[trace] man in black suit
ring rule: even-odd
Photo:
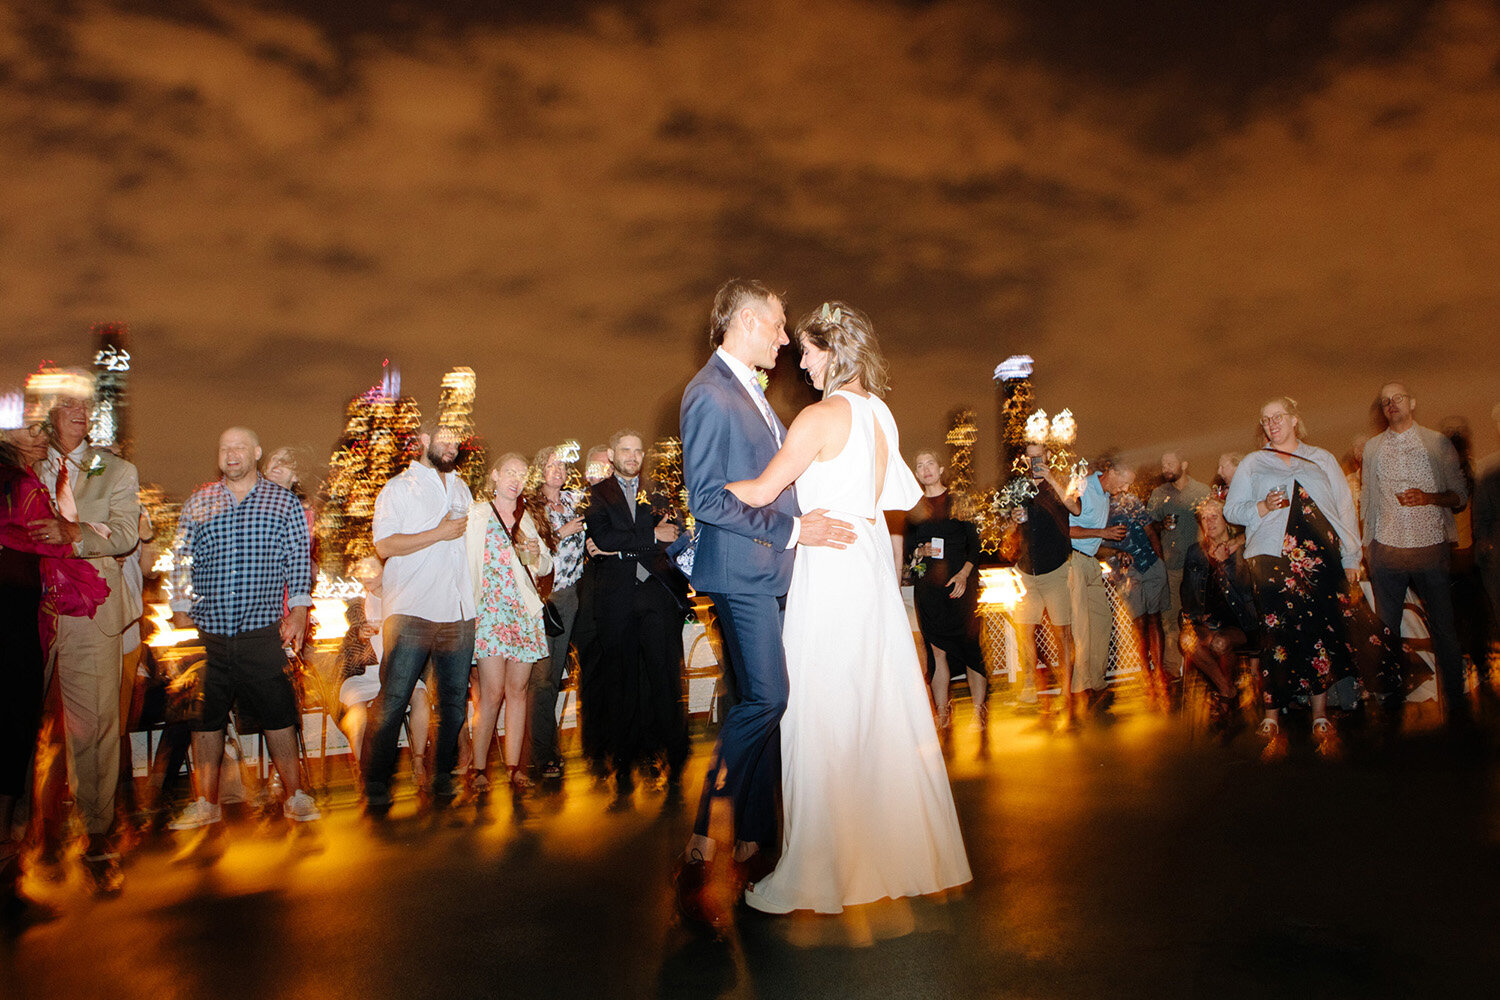
[[[689,749],[683,689],[681,630],[688,584],[665,550],[680,534],[668,511],[655,507],[639,481],[645,451],[641,436],[632,430],[620,430],[611,437],[609,451],[613,474],[592,485],[585,520],[588,539],[599,552],[593,568],[593,607],[598,647],[597,674],[590,686],[597,698],[606,698],[606,730],[601,734],[615,773],[617,794],[611,809],[628,809],[634,787],[634,768],[664,753],[669,775],[669,799],[681,799],[681,775]]]

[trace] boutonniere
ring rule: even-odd
[[[763,392],[768,388],[769,381],[767,373],[762,370],[755,370],[754,377]]]
[[[100,456],[97,453],[92,456],[91,460],[86,469],[86,478],[92,478],[103,473],[105,469],[105,464]]]

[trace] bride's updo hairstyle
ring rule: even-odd
[[[870,320],[864,313],[844,303],[832,300],[803,317],[797,325],[796,334],[799,344],[803,339],[830,355],[825,377],[824,398],[855,379],[871,394],[883,397],[889,389],[888,366],[882,354]]]

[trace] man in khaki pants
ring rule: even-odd
[[[1096,471],[1085,480],[1079,496],[1080,511],[1069,516],[1073,552],[1070,558],[1069,578],[1075,645],[1075,664],[1072,681],[1072,695],[1085,699],[1082,707],[1097,713],[1107,710],[1111,702],[1107,680],[1108,648],[1112,625],[1112,615],[1098,554],[1105,542],[1117,542],[1126,535],[1124,525],[1107,526],[1109,511],[1109,494],[1120,486],[1114,455],[1107,454],[1096,461]]]
[[[129,553],[138,542],[139,509],[137,468],[108,451],[90,446],[87,441],[94,387],[90,374],[75,370],[51,370],[34,375],[27,388],[47,398],[50,444],[46,456],[33,467],[53,497],[54,517],[31,522],[32,537],[42,542],[71,544],[73,558],[87,559],[110,591],[92,617],[56,615],[56,638],[48,658],[48,682],[55,671],[62,696],[70,786],[89,839],[83,863],[97,892],[113,894],[123,887],[123,874],[109,838],[114,819],[120,752],[121,636],[129,624],[118,556]]]

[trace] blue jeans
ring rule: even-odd
[[[474,619],[439,623],[407,615],[392,615],[383,621],[383,635],[386,653],[381,666],[381,691],[376,703],[376,723],[370,728],[365,763],[365,787],[367,800],[373,803],[389,803],[389,787],[398,754],[399,731],[414,689],[430,658],[433,664],[437,699],[440,711],[432,785],[434,793],[447,794],[452,789],[452,772],[456,766],[459,734],[465,721],[470,671],[474,653]]]

